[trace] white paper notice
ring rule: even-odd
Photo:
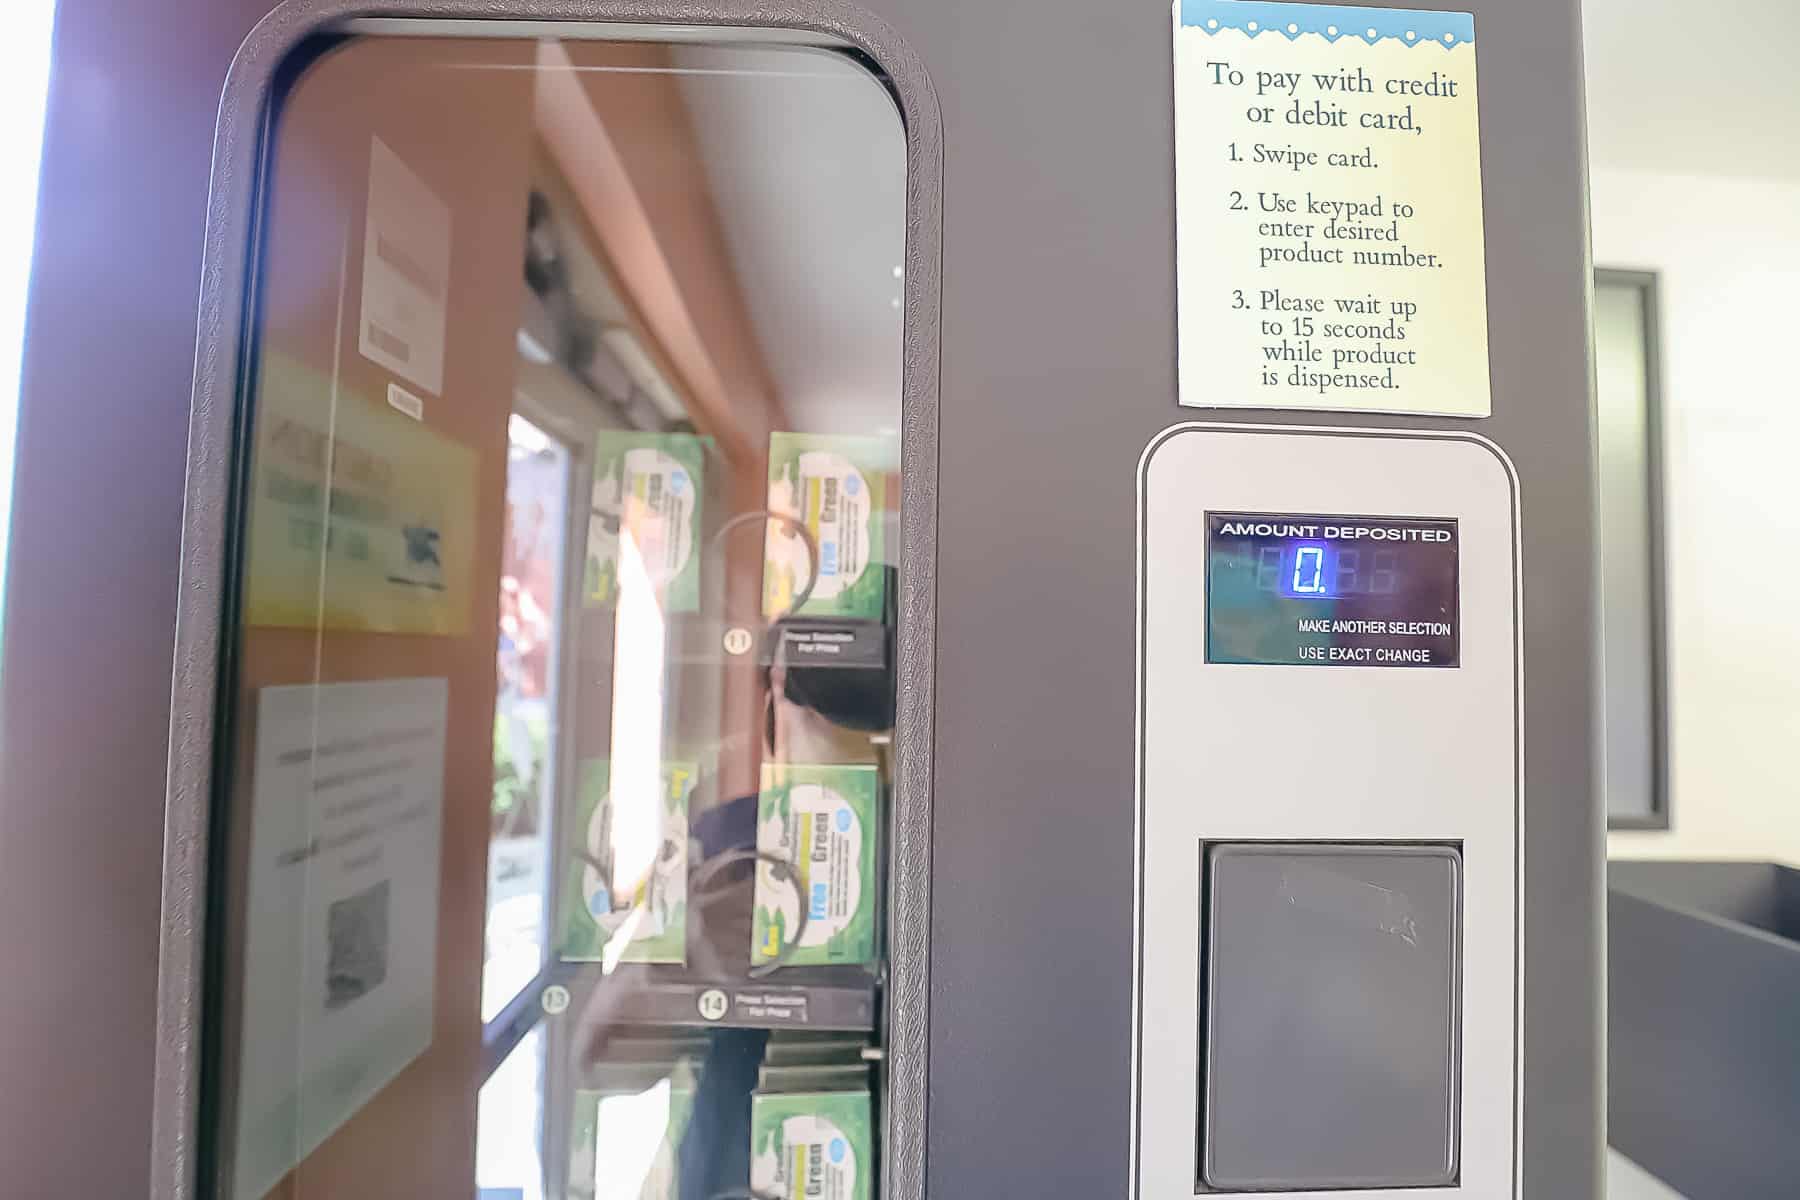
[[[379,137],[372,140],[364,242],[359,343],[360,353],[434,395],[442,393],[445,349],[451,232],[451,210]]]
[[[433,1023],[447,688],[445,679],[408,679],[364,683],[263,688],[258,697],[254,774],[232,1195],[260,1198],[430,1044]]]
[[[1180,403],[1186,406],[1284,408],[1486,417],[1491,411],[1474,21],[1470,14],[1239,0],[1174,0],[1175,94]]]

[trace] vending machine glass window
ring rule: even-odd
[[[409,36],[393,21],[313,42],[280,74],[265,137],[238,443],[214,820],[200,1190],[224,1198],[411,1195],[652,1200],[874,1195],[881,1162],[898,607],[907,141],[889,85],[862,57],[807,39],[552,37]]]

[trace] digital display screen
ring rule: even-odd
[[[1459,665],[1458,530],[1454,519],[1238,513],[1209,513],[1207,535],[1207,662],[1225,664],[1398,667],[1455,667]]]

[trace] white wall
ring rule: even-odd
[[[1609,835],[1609,852],[1618,857],[1760,858],[1800,865],[1800,183],[1659,174],[1595,168],[1591,177],[1595,266],[1655,269],[1661,280],[1673,831]]]

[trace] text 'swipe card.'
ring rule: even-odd
[[[1284,408],[1486,417],[1491,411],[1474,22],[1470,14],[1228,0],[1174,0],[1174,19],[1180,403],[1186,406]]]

